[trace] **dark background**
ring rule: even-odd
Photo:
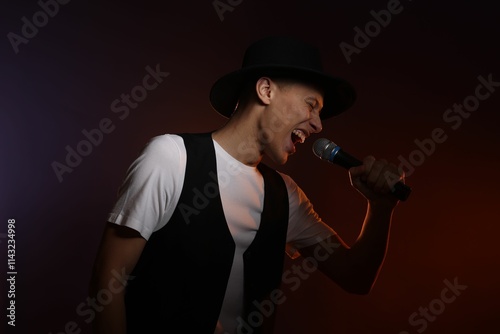
[[[484,333],[498,328],[499,293],[498,254],[498,179],[500,138],[498,134],[500,92],[493,93],[455,130],[442,119],[446,110],[474,93],[480,75],[500,82],[498,13],[493,2],[422,1],[401,1],[402,10],[348,63],[339,46],[342,41],[354,45],[354,27],[364,28],[373,18],[369,11],[386,9],[389,1],[281,1],[245,0],[225,13],[222,22],[211,1],[157,2],[106,1],[93,3],[75,0],[60,6],[59,12],[15,53],[6,35],[11,32],[21,35],[23,15],[30,19],[41,7],[34,1],[2,3],[0,85],[2,170],[0,238],[2,254],[6,254],[7,219],[16,219],[16,333],[60,333],[68,322],[74,321],[82,333],[90,333],[90,325],[76,311],[78,305],[86,300],[87,286],[102,229],[126,170],[150,138],[165,133],[211,131],[226,121],[209,106],[208,93],[213,82],[220,76],[239,67],[246,45],[269,34],[290,34],[320,47],[326,71],[348,79],[357,88],[358,100],[349,112],[324,122],[322,137],[329,138],[358,158],[369,154],[398,163],[398,157],[409,158],[418,148],[414,141],[429,139],[434,128],[442,128],[447,137],[406,178],[414,190],[408,202],[400,203],[395,212],[387,256],[375,287],[368,296],[349,295],[316,271],[295,291],[285,288],[287,299],[278,312],[277,333],[416,333],[424,327],[409,324],[410,315],[440,298],[445,279],[468,287],[425,328],[426,333]],[[317,159],[310,151],[315,138],[310,138],[280,171],[290,174],[309,196],[322,218],[351,245],[358,235],[367,203],[350,185],[346,171]],[[81,131],[95,129],[103,118],[110,118],[116,128],[70,173],[65,173],[60,183],[51,165],[55,161],[64,163],[67,144],[73,148],[85,138]],[[147,66],[156,67],[171,74],[122,120],[110,109],[111,102],[141,83]],[[7,301],[4,291],[0,300]]]

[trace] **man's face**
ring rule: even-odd
[[[271,89],[271,101],[262,120],[261,128],[265,135],[264,149],[263,153],[270,157],[275,163],[282,164],[286,163],[289,155],[295,153],[297,144],[302,143],[312,134],[320,132],[322,128],[321,120],[319,115],[323,104],[323,95],[321,91],[313,85],[298,83],[287,83],[279,85],[272,80]]]

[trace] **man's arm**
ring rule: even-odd
[[[126,329],[125,306],[124,299],[126,280],[136,264],[147,241],[136,231],[127,227],[115,225],[107,222],[98,251],[93,270],[90,286],[90,298],[96,298],[98,305],[95,318],[92,325],[94,334],[126,334]],[[111,293],[112,297],[111,301],[106,300],[107,305],[99,305],[99,293],[103,289]]]
[[[371,289],[377,277],[385,257],[389,235],[393,210],[399,201],[390,193],[391,186],[390,181],[394,181],[394,175],[400,175],[400,181],[404,178],[395,165],[389,164],[384,160],[375,161],[372,156],[365,158],[362,166],[351,168],[350,172],[351,184],[367,199],[368,207],[361,231],[355,242],[350,248],[336,235],[327,239],[326,244],[334,243],[338,245],[329,257],[318,262],[319,269],[346,291],[358,294],[367,294]],[[318,248],[325,244],[324,242],[300,249],[300,253],[306,257],[314,257]],[[391,173],[392,178],[386,177],[387,173]]]

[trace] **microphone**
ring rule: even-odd
[[[316,140],[313,146],[313,151],[316,156],[321,159],[348,169],[354,167],[362,165],[361,161],[357,159],[343,151],[340,147],[333,142],[325,138],[321,138]],[[392,194],[401,201],[405,201],[409,196],[411,192],[411,188],[402,182],[400,180],[392,186]]]

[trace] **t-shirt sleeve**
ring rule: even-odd
[[[323,222],[319,216],[315,211],[312,204],[303,191],[288,175],[281,173],[287,187],[289,199],[289,221],[287,235],[287,252],[290,257],[294,258],[298,256],[298,249],[312,245],[336,233],[333,229]]]
[[[109,222],[128,227],[138,231],[147,241],[152,233],[165,225],[171,217],[181,193],[185,171],[186,158],[184,145],[181,137],[174,135],[161,135],[151,139],[139,156],[131,165],[128,170],[124,181],[118,193],[118,198],[108,217]]]

